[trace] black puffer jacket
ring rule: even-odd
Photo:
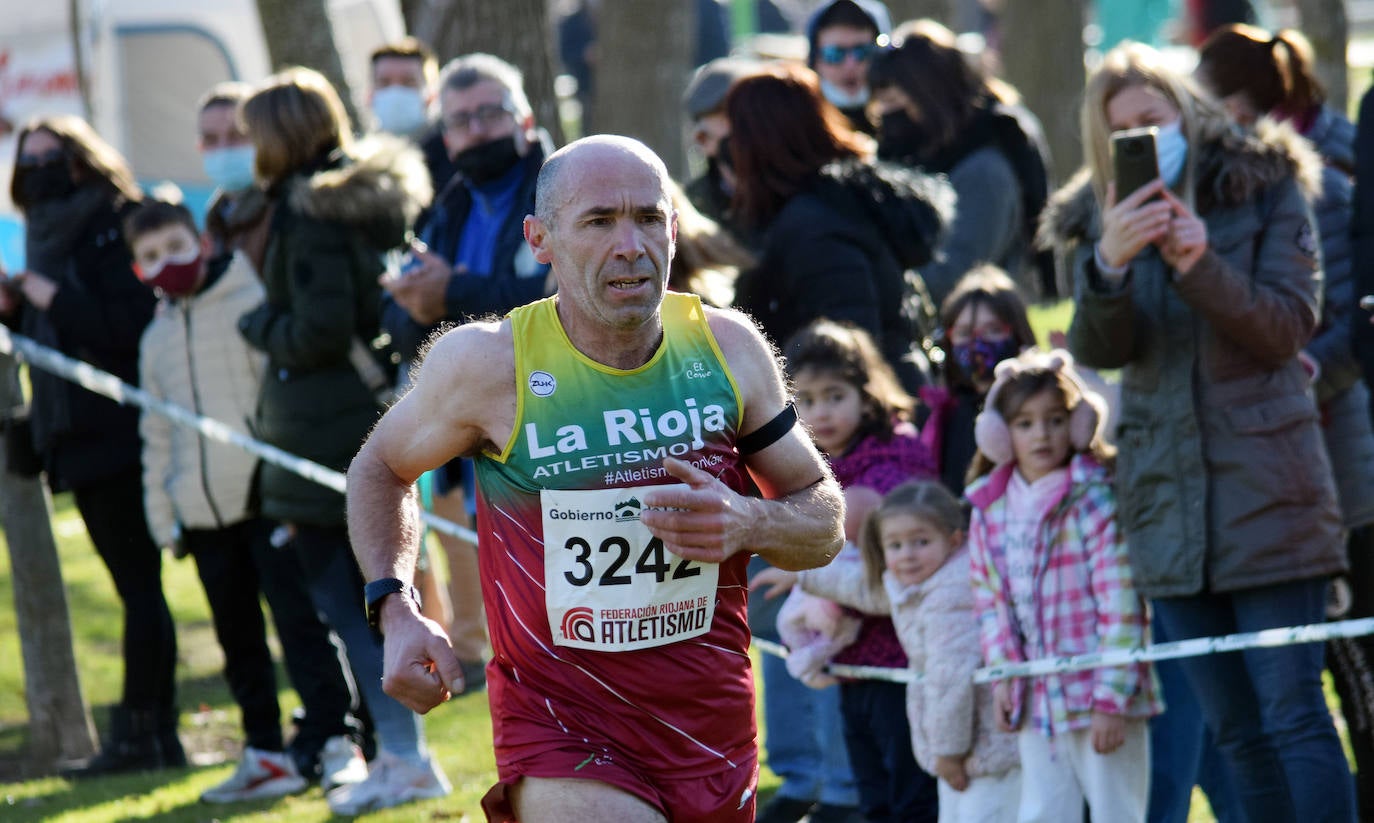
[[[156,301],[151,290],[136,278],[120,222],[135,205],[115,194],[83,189],[71,198],[72,208],[57,202],[43,203],[42,210],[54,210],[47,218],[73,238],[69,246],[44,256],[36,252],[35,238],[29,237],[28,266],[57,282],[58,290],[47,312],[25,305],[9,323],[24,335],[137,385],[139,338],[153,314]],[[34,368],[30,373],[32,392],[31,421],[33,442],[54,491],[78,489],[138,467],[141,448],[138,407],[124,406],[49,372]],[[30,216],[29,232],[42,231],[37,205]],[[87,201],[84,208],[73,207],[77,200]]]
[[[921,332],[918,319],[925,289],[913,270],[930,260],[953,210],[953,193],[943,180],[891,164],[850,160],[827,164],[804,191],[791,198],[761,234],[758,267],[741,275],[736,286],[736,306],[751,314],[778,345],[809,323],[821,317],[853,323],[869,332],[908,390],[914,392],[923,380],[913,358]]]
[[[407,229],[431,194],[426,170],[419,152],[397,141],[373,138],[372,144],[360,146],[354,157],[334,156],[317,168],[288,178],[272,194],[276,205],[262,271],[266,302],[241,318],[238,327],[249,344],[267,353],[269,362],[254,422],[255,433],[268,443],[336,470],[345,470],[382,410],[348,358],[354,341],[369,342],[379,334],[382,252],[404,243]],[[275,520],[323,526],[344,524],[344,496],[278,467],[263,464],[258,485],[264,516]]]

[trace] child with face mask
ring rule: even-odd
[[[941,481],[956,495],[963,493],[965,474],[976,450],[973,434],[973,422],[993,381],[993,370],[999,362],[1014,356],[1035,343],[1024,302],[1013,280],[1000,269],[989,264],[977,267],[962,277],[941,306],[940,323],[944,338],[944,386],[921,388],[920,399],[931,409],[920,435],[937,461]]]
[[[286,654],[288,669],[301,689],[310,735],[319,736],[326,751],[339,751],[322,776],[327,785],[366,777],[367,768],[350,733],[349,708],[356,700],[345,681],[327,629],[315,616],[296,554],[269,546],[269,525],[255,514],[250,492],[257,459],[234,446],[199,439],[198,433],[153,412],[142,414],[144,505],[151,535],[158,546],[171,546],[176,556],[192,555],[209,602],[215,631],[226,658],[225,675],[242,715],[246,744],[238,767],[226,781],[203,792],[203,802],[222,803],[282,796],[304,790],[321,746],[316,743],[300,769],[295,752],[284,745],[274,668],[259,597],[266,595]],[[149,394],[248,433],[246,425],[256,402],[267,358],[249,347],[235,327],[239,316],[263,301],[264,287],[243,252],[209,257],[209,239],[198,237],[191,213],[183,205],[147,200],[124,221],[137,276],[162,299],[140,342],[140,382]],[[310,689],[299,676],[306,671]]]

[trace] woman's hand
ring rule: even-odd
[[[1208,248],[1208,242],[1206,224],[1183,202],[1166,189],[1164,196],[1172,214],[1166,235],[1158,245],[1162,257],[1175,271],[1179,277],[1188,274]]]
[[[28,271],[23,271],[15,275],[14,279],[25,300],[31,305],[42,311],[47,311],[51,305],[53,299],[58,290],[58,286],[56,282],[43,275]]]
[[[1116,202],[1116,187],[1114,182],[1108,184],[1106,206],[1102,214],[1103,230],[1098,249],[1105,263],[1113,267],[1125,266],[1146,246],[1163,238],[1168,230],[1172,209],[1166,200],[1151,200],[1156,194],[1168,193],[1161,179],[1157,178],[1131,194],[1119,203]]]

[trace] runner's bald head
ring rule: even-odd
[[[669,174],[663,161],[643,143],[632,138],[615,135],[596,135],[577,140],[550,155],[541,168],[536,182],[535,215],[545,226],[552,228],[558,212],[564,204],[576,198],[577,190],[576,182],[583,176],[577,170],[605,168],[602,164],[638,164],[651,171],[659,180],[665,193],[669,191]]]

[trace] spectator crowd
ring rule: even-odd
[[[1198,785],[1221,821],[1374,821],[1374,639],[1363,637],[973,684],[975,668],[1374,614],[1374,327],[1363,297],[1374,291],[1374,97],[1365,97],[1358,127],[1325,94],[1303,35],[1232,23],[1200,37],[1195,71],[1129,40],[1112,48],[1089,74],[1079,114],[1085,163],[1056,191],[1040,122],[1010,84],[936,21],[893,22],[878,0],[821,1],[805,20],[805,61],[729,55],[698,66],[681,102],[700,174],[664,187],[672,201],[667,288],[701,301],[663,305],[749,318],[779,355],[794,419],[843,496],[843,549],[818,569],[748,560],[748,631],[790,650],[761,658],[762,761],[782,780],[768,802],[700,817],[655,800],[663,819],[900,823],[911,821],[1185,821]],[[426,379],[426,355],[457,332],[525,306],[570,303],[557,244],[575,236],[549,208],[579,154],[556,148],[528,102],[520,67],[478,52],[439,65],[425,45],[409,38],[372,53],[368,128],[356,129],[330,82],[305,66],[206,90],[197,110],[197,146],[216,191],[202,226],[176,197],[144,194],[122,156],[78,117],[40,116],[21,126],[10,193],[26,224],[26,266],[0,282],[0,321],[28,337],[288,452],[344,472],[391,405]],[[415,498],[435,515],[478,530],[480,545],[440,534],[444,577],[420,533],[413,580],[378,594],[343,494],[34,368],[28,420],[8,427],[6,466],[69,492],[123,605],[123,679],[98,756],[71,771],[75,777],[186,766],[178,729],[176,630],[160,585],[163,550],[196,563],[243,725],[236,771],[201,797],[215,805],[295,794],[318,782],[333,813],[351,815],[451,793],[412,703],[398,698],[376,603],[399,594],[447,639],[461,690],[490,689],[499,750],[504,695],[520,677],[497,637],[485,552],[504,550],[504,534],[481,515],[495,442],[420,475]],[[1070,325],[1037,341],[1027,304],[1072,296]],[[284,728],[267,623],[270,619],[301,708]],[[829,663],[913,670],[913,683],[831,675]],[[739,455],[767,449],[787,431],[788,413],[739,438]],[[1353,775],[1321,684],[1329,671],[1355,763]],[[502,783],[483,804],[491,820],[507,820],[506,800]],[[1146,147],[1146,174],[1128,179],[1128,146]],[[729,360],[712,336],[695,351]]]

